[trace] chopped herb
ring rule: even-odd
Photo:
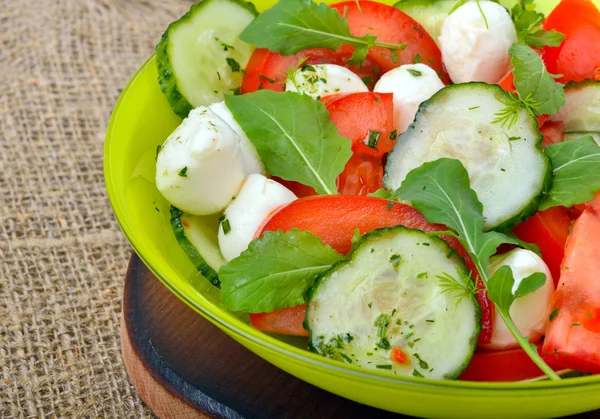
[[[258,90],[263,90],[263,84],[264,83],[260,82],[258,88]]]
[[[422,246],[430,246],[430,243],[424,242],[420,244],[424,245]]]
[[[156,207],[153,208],[158,212],[160,212],[160,209]]]
[[[187,177],[187,173],[188,167],[186,166],[184,167],[178,172],[178,176],[183,177]]]
[[[481,107],[479,106],[476,106],[468,108],[468,110],[473,110],[478,109]]]
[[[160,152],[162,148],[162,146],[161,145],[157,145],[156,150],[156,155],[155,159],[157,159]]]
[[[408,342],[408,346],[411,348],[414,348],[414,342]]]
[[[416,343],[420,341],[421,339],[422,338],[417,338],[416,340],[415,338],[413,342]]]
[[[399,58],[398,54],[398,50],[394,49],[395,50],[391,50],[391,57],[394,64],[396,64],[397,63]]]
[[[231,58],[227,57],[229,58],[226,58],[227,63],[229,66],[231,70],[231,72],[240,72],[241,68],[239,64],[235,59]]]
[[[419,362],[420,367],[423,369],[429,369],[429,365],[422,359],[418,353],[413,354],[413,355]]]
[[[366,355],[369,356],[373,356],[373,352],[367,352]]]
[[[558,353],[557,348],[554,348],[553,351],[554,355],[556,358],[557,360],[558,358]]]
[[[408,72],[415,77],[420,77],[424,74],[422,72],[417,70],[411,69],[407,69]]]
[[[217,75],[219,80],[222,80],[219,72],[217,70]]]
[[[371,248],[370,251],[370,253],[373,253],[375,251],[374,248]]]
[[[593,317],[592,313],[589,313],[586,315],[590,318],[592,318]]]
[[[426,272],[421,272],[423,273],[419,273],[416,277],[418,279],[426,278],[428,275],[428,273]]]
[[[349,357],[342,353],[339,354],[346,363],[352,364],[353,362]]]
[[[393,208],[394,204],[394,202],[393,201],[389,201],[386,206],[387,211],[389,211]]]
[[[416,63],[421,63],[422,61],[422,56],[421,58],[420,54],[416,53],[413,58],[413,63],[418,64]]]
[[[580,326],[582,325],[579,323],[573,323],[571,326],[575,327]]]
[[[551,312],[549,316],[549,320],[550,322],[554,320],[556,318],[559,313],[559,308],[557,307]]]
[[[380,340],[376,345],[382,349],[390,349],[391,346],[387,338],[384,337],[380,339]]]
[[[395,324],[397,325],[401,325],[401,319],[396,319]]]
[[[376,365],[376,368],[381,369],[391,370],[392,368],[392,366],[388,364],[384,364],[386,365]]]
[[[372,306],[372,302],[369,302],[368,305],[369,308],[373,307]]]
[[[362,78],[363,83],[366,85],[368,85],[372,83],[372,78],[370,76],[366,76]]]
[[[420,372],[415,369],[416,370],[413,370],[412,374],[414,377],[423,378],[425,377],[420,373]]]
[[[499,169],[503,172],[507,171],[503,168]]]
[[[377,335],[381,338],[385,338],[386,333],[389,326],[389,322],[390,318],[388,315],[381,313],[377,318],[374,323],[374,326],[378,327],[377,331]]]
[[[414,335],[414,332],[412,331],[410,332],[403,338],[408,339]]]
[[[240,95],[241,93],[241,88],[239,87],[232,89],[229,90],[235,95]]]
[[[390,132],[389,139],[392,140],[396,140],[398,136],[397,132],[398,131],[394,129],[394,130]]]
[[[513,136],[511,138],[510,136],[508,140],[511,141],[516,141],[521,139],[521,137]]]
[[[354,340],[353,336],[349,333],[345,333],[347,334],[343,337],[344,342],[349,343],[353,340]]]
[[[264,80],[272,84],[276,82],[276,81],[268,77],[261,74],[260,73],[257,77],[260,79]]]
[[[231,228],[230,223],[228,219],[224,218],[221,222],[221,225],[223,229],[224,234],[227,235],[231,230]]]
[[[369,130],[368,133],[367,146],[373,149],[377,150],[377,144],[381,136],[381,132],[377,131]]]
[[[393,267],[397,270],[398,267],[401,261],[401,256],[397,254],[393,254],[390,258],[389,260]]]
[[[434,323],[436,321],[434,320],[427,319],[426,322],[430,323]]]

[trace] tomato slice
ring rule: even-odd
[[[361,234],[379,228],[400,225],[425,231],[441,231],[446,230],[445,226],[437,224],[431,224],[413,207],[395,202],[369,197],[337,195],[328,195],[305,198],[295,201],[271,214],[258,229],[256,237],[260,236],[263,231],[274,231],[279,230],[288,231],[292,228],[309,231],[321,238],[325,244],[329,245],[342,254],[346,254],[351,248],[355,229],[358,228]],[[480,343],[488,343],[491,336],[493,313],[493,305],[487,298],[487,294],[483,291],[476,294],[482,310],[482,332],[480,336]],[[456,250],[457,254],[465,259],[467,267],[473,274],[473,279],[477,281],[478,287],[483,286],[472,261],[457,239],[450,237],[443,237],[452,248]],[[296,324],[290,324],[288,329],[290,335],[300,327]],[[265,324],[259,324],[254,327],[261,328]]]
[[[340,135],[350,139],[353,145],[353,150],[380,156],[390,151],[395,145],[396,135],[394,128],[393,93],[380,93],[366,92],[364,93],[345,93],[325,96],[322,100],[329,112],[331,121],[337,126]],[[369,132],[375,133],[372,136],[376,143],[369,146]]]
[[[359,37],[368,34],[377,36],[377,41],[398,44],[407,44],[406,48],[401,51],[393,52],[386,48],[378,47],[371,48],[368,55],[380,68],[382,74],[401,65],[422,62],[435,70],[444,84],[450,84],[450,79],[443,66],[440,49],[432,38],[421,25],[409,16],[394,7],[377,2],[367,1],[347,1],[331,5],[341,16],[345,15],[352,34]]]
[[[560,268],[564,255],[564,249],[571,224],[571,220],[565,207],[554,207],[547,210],[538,212],[525,221],[513,228],[513,232],[521,239],[527,242],[536,244],[540,249],[544,261],[547,265],[552,275],[555,285],[557,285],[560,277]]]
[[[265,313],[249,313],[251,324],[256,328],[266,332],[297,336],[308,336],[308,332],[304,329],[303,324],[306,311],[306,304],[302,304],[294,307],[288,307],[271,312]]]
[[[543,27],[548,30],[554,29],[566,36],[559,47],[543,47],[542,54],[549,73],[564,75],[556,80],[562,83],[574,81],[579,82],[585,79],[591,79],[600,80],[600,12],[591,0],[562,0],[555,9],[551,12],[543,23]]]
[[[361,151],[354,151],[353,155],[347,163],[343,171],[338,177],[336,181],[338,192],[344,195],[355,195],[366,196],[367,194],[372,193],[383,187],[382,181],[384,174],[384,168],[381,161],[381,158]]]
[[[538,129],[544,137],[542,144],[543,147],[564,141],[564,121],[547,121]]]
[[[508,350],[489,352],[476,352],[473,356],[467,368],[460,376],[459,380],[493,382],[509,382],[525,380],[543,376],[545,375],[526,353],[522,348]],[[538,345],[538,352],[541,352],[541,345]],[[554,366],[553,369],[558,370]]]
[[[550,312],[551,321],[548,326],[543,347],[544,358],[557,365],[583,372],[600,373],[600,257],[600,215],[586,209],[574,223],[565,248],[565,258],[561,268],[560,282],[553,296]]]
[[[259,90],[270,90],[280,92],[284,91],[287,72],[292,68],[296,67],[301,60],[305,59],[307,64],[333,64],[345,66],[362,78],[371,90],[380,76],[379,66],[369,57],[359,66],[354,66],[347,64],[355,48],[346,44],[335,51],[323,48],[312,48],[301,51],[294,55],[286,56],[272,52],[264,48],[256,48],[247,65],[242,82],[241,93],[249,93]]]

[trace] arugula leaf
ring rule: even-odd
[[[600,189],[600,148],[590,136],[585,136],[581,138],[550,145],[545,148],[546,153],[550,157],[553,168],[553,182],[551,188],[539,206],[540,211],[556,206],[563,206],[570,207],[591,200],[596,192]]]
[[[559,46],[564,39],[564,35],[554,30],[550,31],[544,30],[541,26],[545,18],[544,14],[535,11],[535,6],[532,1],[528,1],[517,2],[511,10],[511,16],[513,20],[519,42],[528,45],[538,48],[545,46]]]
[[[336,262],[344,258],[329,246],[323,244],[320,238],[309,232],[293,229],[284,234],[281,230],[275,232],[267,231],[258,239],[253,240],[243,253],[219,269],[219,277],[221,281],[222,303],[231,310],[255,313],[272,311],[277,309],[299,305],[305,302],[304,293],[313,283],[316,275],[328,269]]]
[[[377,42],[375,36],[369,34],[360,37],[352,36],[346,19],[339,16],[338,12],[324,3],[317,4],[310,0],[280,0],[274,6],[261,14],[245,28],[240,35],[240,39],[247,43],[286,55],[291,55],[308,48],[324,48],[335,50],[346,44],[351,45],[356,48],[349,62],[351,64],[360,64],[366,57],[369,48],[375,46],[384,47],[394,51],[406,49],[407,44],[397,44]]]
[[[471,257],[488,291],[488,295],[497,308],[500,315],[515,338],[534,362],[552,379],[560,379],[529,344],[527,338],[521,335],[510,316],[509,309],[515,297],[512,292],[514,281],[510,268],[501,268],[490,278],[489,269],[489,259],[496,251],[499,245],[506,243],[519,245],[517,240],[498,232],[484,232],[483,206],[470,186],[468,174],[460,160],[440,159],[423,165],[409,173],[396,193],[400,198],[412,201],[413,206],[424,215],[428,222],[444,224],[457,232],[457,237]],[[523,292],[534,288],[527,279]]]
[[[379,189],[372,193],[367,194],[367,196],[372,197],[385,199],[390,200],[396,200],[397,198],[396,194],[394,192],[384,188],[379,188]]]
[[[296,181],[312,187],[320,194],[336,194],[336,177],[343,171],[346,164],[352,155],[351,142],[338,134],[337,127],[331,122],[328,111],[322,103],[314,100],[308,96],[292,92],[280,93],[265,90],[239,96],[225,96],[225,103],[250,140],[254,143],[267,171],[272,175],[288,180]]]
[[[525,296],[536,291],[544,285],[546,281],[546,275],[540,272],[535,272],[527,277],[522,279],[517,289],[514,293],[515,297],[517,298]]]
[[[497,269],[487,283],[488,297],[497,304],[498,308],[504,312],[508,313],[512,304],[516,298],[522,297],[534,292],[543,286],[546,281],[546,275],[540,272],[536,272],[521,280],[516,291],[513,291],[515,283],[511,268],[508,266],[504,265]]]
[[[549,74],[540,56],[531,48],[525,45],[517,44],[513,44],[509,51],[512,58],[514,81],[515,86],[520,99],[529,98],[539,105],[533,109],[535,115],[552,114],[556,113],[565,103],[564,86],[553,79],[559,76]]]

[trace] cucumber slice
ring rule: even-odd
[[[432,38],[439,44],[438,40],[444,20],[452,9],[457,4],[456,0],[399,0],[394,6],[411,17],[423,26]]]
[[[511,126],[492,122],[510,99],[510,95],[498,86],[481,83],[466,83],[445,87],[421,105],[413,123],[399,138],[398,142],[389,156],[385,171],[384,184],[388,189],[397,189],[409,172],[427,162],[443,158],[460,159],[469,174],[471,185],[482,203],[486,230],[511,228],[535,212],[543,194],[551,184],[551,166],[549,160],[541,148],[542,135],[538,132],[536,119],[523,107],[517,110],[517,121]]]
[[[243,71],[255,47],[238,40],[239,34],[258,14],[253,4],[240,0],[204,0],[192,6],[189,12],[176,21],[170,24],[156,48],[156,54],[160,86],[175,113],[184,119],[191,109],[202,105],[206,106],[223,100],[225,94],[236,93],[241,85]]]
[[[170,222],[177,241],[181,247],[200,273],[211,282],[214,286],[220,288],[220,283],[217,273],[220,267],[226,263],[219,250],[217,235],[219,220],[218,215],[208,216],[197,216],[186,214],[172,205],[170,210],[171,218]]]
[[[569,84],[565,89],[565,94],[566,104],[554,115],[548,119],[552,121],[563,121],[565,124],[565,139],[570,139],[579,138],[586,135],[591,135],[600,146],[600,81],[593,81],[589,80],[575,84]]]
[[[463,260],[443,240],[420,231],[399,226],[376,230],[367,234],[346,260],[338,263],[316,280],[315,284],[309,291],[305,326],[309,332],[309,349],[327,357],[392,374],[447,379],[456,379],[468,365],[476,346],[480,328],[481,311],[474,298],[472,282]]]

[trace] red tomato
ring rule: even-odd
[[[467,368],[460,376],[459,380],[494,382],[509,382],[530,379],[545,375],[526,353],[522,348],[508,350],[491,352],[476,352],[473,356]],[[538,352],[541,352],[541,346],[538,346]]]
[[[264,48],[257,48],[253,53],[246,68],[241,88],[241,93],[248,93],[260,90],[284,91],[284,83],[288,70],[297,66],[301,59],[306,58],[306,64],[335,64],[347,67],[355,73],[365,81],[371,81],[367,84],[371,89],[381,75],[378,65],[369,57],[359,66],[352,66],[347,64],[355,48],[349,45],[344,45],[336,51],[322,48],[313,48],[304,50],[294,55],[286,56],[272,52]]]
[[[548,326],[543,347],[544,358],[557,365],[583,372],[600,373],[600,256],[600,216],[586,209],[574,223],[565,248],[565,256],[561,269],[560,282],[553,296],[550,311],[551,320]]]
[[[515,92],[516,88],[514,84],[514,76],[512,70],[506,74],[497,84],[501,87],[508,92]],[[536,118],[538,123],[538,127],[542,127],[546,122],[549,117],[549,115],[536,116]]]
[[[381,3],[369,1],[348,1],[331,5],[342,16],[346,15],[351,33],[356,36],[362,36],[368,34],[377,36],[377,41],[396,44],[408,44],[404,50],[393,53],[388,48],[376,47],[370,49],[368,57],[378,64],[382,74],[401,65],[421,62],[433,68],[439,75],[441,80],[446,84],[450,84],[450,79],[443,66],[440,50],[433,39],[420,24],[410,17],[396,8]]]
[[[564,255],[564,249],[571,223],[567,210],[563,207],[554,207],[544,211],[538,212],[528,219],[515,227],[513,231],[519,238],[527,242],[535,244],[539,246],[544,261],[547,265],[552,275],[555,285],[558,284],[560,276],[560,268]]]
[[[554,29],[566,36],[560,47],[544,47],[541,51],[549,73],[564,75],[556,81],[563,83],[574,81],[579,82],[585,79],[593,79],[600,80],[600,12],[591,0],[562,0],[546,19],[542,26],[548,30]]]
[[[564,141],[564,121],[547,121],[538,129],[544,137],[542,144],[543,147]]]
[[[338,192],[344,195],[356,195],[365,196],[383,187],[382,181],[384,174],[384,169],[380,158],[360,151],[354,151],[353,155],[347,163],[343,171],[338,177],[336,181]]]
[[[314,188],[305,185],[298,182],[285,180],[277,177],[272,177],[272,179],[283,185],[291,191],[299,198],[318,195]]]
[[[415,209],[406,205],[376,198],[339,195],[334,196],[330,195],[306,198],[295,201],[271,214],[258,229],[256,237],[260,236],[263,231],[289,230],[293,228],[310,231],[322,239],[324,243],[329,245],[339,252],[344,254],[348,252],[352,245],[351,240],[357,227],[362,234],[378,228],[400,225],[425,231],[442,231],[447,227],[437,224],[429,224],[421,214]],[[493,313],[493,305],[488,301],[486,292],[478,292],[477,297],[482,309],[482,332],[480,336],[480,343],[488,343],[491,336]],[[448,244],[456,250],[457,254],[465,259],[467,267],[473,273],[473,277],[481,287],[481,281],[472,261],[456,238],[444,237]],[[297,330],[298,324],[290,324],[289,330]]]
[[[302,304],[294,307],[289,307],[266,313],[249,313],[251,324],[256,328],[266,332],[298,336],[308,336],[308,332],[304,329],[303,325],[306,309],[306,304]]]
[[[397,136],[394,130],[393,93],[379,93],[367,92],[365,93],[345,93],[326,96],[321,100],[329,112],[331,121],[337,126],[340,135],[350,139],[353,145],[353,150],[380,156],[390,151],[395,144]],[[376,144],[373,148],[368,145],[370,131],[379,133]]]

